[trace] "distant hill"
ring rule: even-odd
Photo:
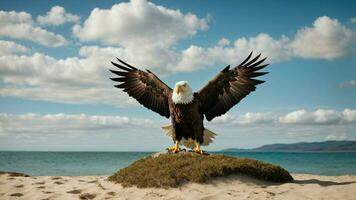
[[[286,144],[275,144],[265,145],[257,148],[251,149],[245,149],[231,148],[222,150],[222,151],[233,152],[237,152],[235,151],[242,152],[240,151],[246,152],[250,152],[271,151],[289,151],[287,152],[296,151],[298,152],[303,151],[313,151],[317,152],[328,151],[356,151],[356,141],[326,141],[324,142],[305,142]]]

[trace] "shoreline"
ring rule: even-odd
[[[219,177],[205,184],[192,183],[188,183],[178,188],[161,189],[157,188],[148,188],[142,189],[135,187],[124,188],[120,185],[107,181],[107,176],[32,176],[28,177],[17,174],[0,173],[0,199],[79,199],[164,199],[257,199],[353,199],[356,195],[356,175],[328,176],[292,173],[294,181],[290,183],[281,184],[262,181],[242,175],[235,175],[227,177]]]
[[[135,152],[137,153],[97,152],[92,154],[92,152],[39,152],[2,152],[0,155],[0,171],[13,171],[27,173],[34,176],[52,175],[54,176],[71,175],[103,175],[112,174],[118,170],[128,166],[130,164],[154,153],[149,153]],[[306,173],[333,176],[349,174],[356,174],[356,152],[312,153],[301,153],[293,152],[293,154],[284,152],[282,153],[261,152],[221,153],[218,154],[241,158],[245,158],[254,159],[280,166],[293,173]],[[80,166],[84,164],[92,167],[89,168]],[[60,166],[60,172],[58,168],[54,166]]]

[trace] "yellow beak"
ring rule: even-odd
[[[181,86],[179,84],[177,87],[176,85],[176,91],[178,95],[182,90],[181,91]]]

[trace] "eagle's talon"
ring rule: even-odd
[[[181,151],[180,146],[179,148],[179,143],[180,142],[176,141],[174,146],[168,148],[168,151],[173,153],[177,153]]]
[[[196,146],[192,151],[199,154],[204,155],[204,153],[201,149],[199,144],[197,143],[196,142]]]
[[[172,147],[167,148],[169,152],[173,153],[177,153],[181,151],[181,150],[178,146],[178,149],[176,146],[172,146]]]

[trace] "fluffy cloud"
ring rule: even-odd
[[[350,80],[346,81],[340,84],[339,87],[342,88],[356,88],[356,81],[354,80]]]
[[[80,51],[83,57],[70,57],[63,59],[58,59],[39,53],[35,53],[31,55],[8,55],[0,56],[0,80],[3,84],[0,90],[0,96],[13,96],[31,99],[80,104],[85,103],[93,104],[98,103],[119,106],[126,106],[131,104],[135,101],[131,99],[126,94],[113,87],[112,83],[109,79],[110,75],[107,68],[112,65],[108,62],[115,56],[112,55],[121,50],[116,48],[98,50],[94,48],[84,47]],[[94,51],[96,56],[91,55]]]
[[[71,14],[72,13],[67,13],[65,9],[63,7],[59,6],[55,6],[51,8],[51,10],[46,13],[46,15],[37,17],[37,22],[42,25],[51,25],[56,26],[71,22],[74,23],[78,23],[80,19],[81,18],[77,15]]]
[[[120,47],[114,47],[110,46],[106,47],[92,46],[84,46],[80,48],[79,55],[84,57],[99,58],[107,58],[105,59],[101,59],[105,62],[108,62],[108,59],[112,59],[118,57],[123,60],[133,65],[142,69],[149,69],[158,74],[163,75],[172,74],[177,72],[177,69],[175,67],[176,63],[176,59],[178,59],[178,52],[171,51],[162,49],[151,49],[148,47],[143,47],[133,51],[131,49]]]
[[[355,33],[338,22],[338,20],[324,16],[316,19],[311,27],[306,27],[298,30],[294,37],[290,38],[284,35],[276,39],[265,33],[261,33],[256,36],[237,38],[232,44],[228,39],[222,38],[214,47],[205,48],[193,45],[183,51],[177,69],[179,71],[190,71],[213,66],[219,63],[230,64],[238,64],[249,52],[254,51],[268,57],[268,62],[279,62],[295,58],[302,58],[325,59],[330,60],[339,58],[344,56],[351,55],[353,44],[355,44]]]
[[[174,10],[159,6],[144,0],[131,0],[133,1],[113,5],[111,9],[103,9],[95,8],[91,13],[82,26],[77,25],[73,28],[73,32],[81,41],[100,41],[109,44],[128,46],[132,46],[135,48],[139,48],[143,44],[153,46],[157,45],[161,47],[169,46],[176,42],[178,39],[193,35],[199,30],[203,30],[207,28],[207,24],[206,19],[200,19],[195,15],[190,13],[184,14],[178,10]]]
[[[235,120],[235,116],[229,114],[226,114],[222,115],[213,119],[210,123],[213,124],[223,124],[230,123]]]
[[[268,56],[270,61],[272,62],[281,61],[285,60],[289,58],[289,52],[287,48],[286,47],[289,41],[288,37],[282,36],[282,38],[276,40],[267,34],[261,33],[263,34],[260,34],[255,37],[251,37],[247,39],[245,38],[240,38],[236,40],[234,45],[236,50],[245,50],[244,54],[248,54],[246,53],[253,51],[262,52],[265,54],[264,55]]]
[[[237,116],[226,114],[216,118],[212,122],[212,124],[220,124],[243,125],[247,125],[270,124],[277,124],[284,125],[282,124],[305,125],[328,125],[351,124],[356,124],[356,110],[349,109],[345,109],[342,111],[321,109],[317,109],[317,110],[313,112],[309,112],[305,110],[298,110],[290,112],[284,115],[273,113],[254,113],[248,112],[242,115]]]
[[[341,112],[339,111],[333,110],[329,110],[319,109],[314,112],[309,112],[305,110],[300,110],[294,111],[283,116],[279,117],[278,121],[281,123],[286,124],[333,124],[356,123],[356,110],[346,109]]]
[[[8,55],[16,53],[26,53],[30,51],[27,47],[20,45],[14,42],[8,41],[6,41],[0,40],[0,56]]]
[[[274,40],[272,37],[267,34],[262,33],[254,37],[245,38],[245,37],[235,40],[231,46],[229,41],[224,38],[219,41],[215,46],[208,48],[204,48],[197,46],[193,45],[186,49],[182,51],[181,58],[178,64],[177,63],[176,71],[192,71],[197,70],[203,68],[211,67],[221,63],[225,64],[229,64],[236,65],[244,59],[253,50],[255,54],[263,52],[263,56],[268,57],[268,62],[279,62],[290,58],[290,54],[288,48],[288,41],[289,39],[284,36],[278,40]]]
[[[12,11],[8,12],[4,11],[0,11],[0,23],[1,27],[0,32],[0,36],[4,36],[17,39],[24,39],[32,41],[48,47],[57,47],[66,45],[68,43],[66,39],[62,36],[48,31],[39,27],[35,26],[32,20],[32,16],[25,12],[18,12]]]
[[[218,41],[218,45],[223,46],[229,45],[230,44],[230,40],[227,39],[227,38],[223,38]]]
[[[328,140],[344,140],[349,138],[348,135],[347,135],[343,133],[341,134],[331,134],[326,136],[325,139]]]
[[[189,72],[201,69],[201,68],[205,68],[210,67],[217,63],[219,61],[217,60],[216,60],[222,52],[221,51],[219,52],[217,48],[210,49],[205,49],[201,47],[195,46],[194,45],[182,51],[181,56],[181,58],[178,63],[175,69],[176,73],[181,71],[185,72]],[[222,47],[217,47],[220,49],[222,49]]]
[[[252,124],[259,124],[272,123],[274,120],[275,116],[271,113],[254,113],[248,112],[246,113],[240,117],[240,119],[236,122],[239,124],[245,125]]]
[[[314,58],[329,59],[329,60],[341,57],[347,55],[351,54],[353,43],[355,42],[354,37],[355,37],[351,30],[340,24],[337,19],[331,19],[327,16],[323,16],[316,19],[312,27],[307,27],[300,30],[297,33],[294,40],[290,44],[292,50],[295,56],[306,58]]]
[[[356,122],[356,110],[346,109],[342,112],[342,122],[351,123],[352,123]]]
[[[145,119],[132,118],[119,116],[105,116],[87,115],[81,114],[77,115],[59,114],[37,115],[39,114],[18,114],[20,115],[12,114],[0,113],[0,123],[1,127],[0,131],[0,135],[4,135],[17,134],[21,135],[34,134],[76,134],[95,133],[99,131],[114,131],[137,128],[149,128],[156,127],[152,121]]]
[[[121,54],[116,54],[129,62],[153,69],[157,72],[163,74],[173,73],[186,70],[175,67],[181,58],[181,53],[173,48],[179,39],[190,37],[194,35],[199,31],[208,29],[208,18],[200,18],[191,13],[183,13],[178,10],[174,10],[153,4],[144,0],[133,0],[126,3],[121,3],[113,5],[111,9],[101,9],[97,8],[92,11],[90,15],[85,21],[83,25],[77,25],[73,27],[73,34],[82,41],[98,41],[104,44],[119,45],[122,49]]]
[[[354,24],[356,23],[356,17],[354,17],[350,19],[351,23]]]
[[[275,121],[276,117],[273,113],[256,113],[248,112],[244,114],[237,116],[226,114],[216,118],[212,120],[211,124],[221,124],[240,125],[253,125],[273,123]]]

